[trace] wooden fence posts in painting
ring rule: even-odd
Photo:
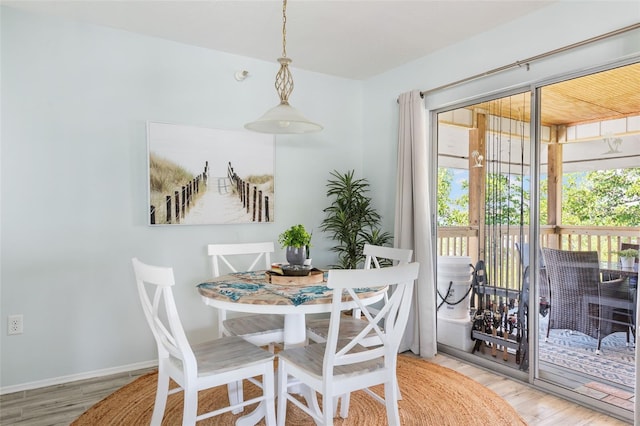
[[[252,214],[252,222],[270,222],[270,213],[269,204],[270,200],[268,196],[263,196],[262,190],[260,190],[254,185],[252,190],[250,182],[245,181],[236,174],[230,162],[228,164],[227,176],[234,186],[242,203],[242,208],[245,209],[247,214]]]
[[[205,187],[207,182],[208,168],[208,161],[206,161],[203,173],[197,176],[185,184],[181,186],[180,190],[175,190],[173,195],[165,195],[166,214],[164,223],[169,224],[174,223],[174,218],[176,224],[180,223],[180,219],[184,218],[190,207],[195,204],[195,197],[200,191],[200,183],[203,182]],[[150,206],[150,224],[157,224],[156,207],[153,205]]]
[[[165,224],[179,223],[186,215],[191,207],[195,204],[196,196],[200,191],[201,182],[205,188],[208,182],[209,169],[208,162],[205,162],[204,172],[188,182],[179,189],[174,191],[173,195],[169,194],[165,195],[165,207],[166,217],[163,219]],[[253,222],[270,222],[270,201],[269,196],[263,196],[263,192],[249,182],[242,179],[236,174],[230,162],[228,164],[227,177],[236,191],[242,204],[242,209],[251,216]],[[157,224],[159,210],[154,205],[150,205],[150,222],[152,225]],[[222,193],[220,190],[220,182],[218,182],[218,190]]]

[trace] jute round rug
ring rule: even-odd
[[[418,358],[399,355],[397,374],[403,399],[398,402],[402,425],[461,425],[480,424],[527,425],[511,406],[493,391],[452,370]],[[149,373],[118,390],[92,407],[77,419],[71,426],[98,425],[149,425],[154,404],[157,373]],[[351,425],[382,426],[387,424],[385,407],[363,392],[354,392],[351,397],[349,415],[347,419],[336,418],[334,424],[339,425]],[[199,412],[205,412],[228,404],[226,387],[219,387],[199,392]],[[162,425],[180,425],[182,417],[182,392],[169,396]],[[287,414],[287,425],[314,425],[313,421],[296,407],[289,403]],[[202,421],[197,425],[233,425],[239,415],[225,414]],[[245,384],[245,398],[258,393],[257,388],[250,384]],[[378,394],[383,395],[382,387],[373,388]]]

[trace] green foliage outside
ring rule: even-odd
[[[486,210],[485,215],[485,222],[490,225],[517,225],[521,224],[525,225],[529,224],[530,198],[530,192],[525,188],[523,188],[523,180],[522,176],[516,175],[507,176],[502,174],[488,173],[486,183],[487,188],[485,206]]]
[[[565,174],[563,184],[562,223],[566,225],[595,226],[640,226],[640,167],[631,169],[617,169]],[[530,202],[530,191],[526,188],[522,189],[522,177],[501,175],[489,173],[487,177],[487,189],[485,205],[486,224],[529,224]],[[469,226],[468,207],[469,201],[468,188],[468,181],[462,181],[462,195],[455,199],[451,199],[453,173],[451,169],[439,168],[437,206],[439,226]],[[540,181],[540,224],[547,224],[548,188],[547,178]]]
[[[469,200],[468,193],[464,193],[461,197],[455,200],[451,199],[451,195],[453,180],[453,170],[445,168],[438,168],[438,187],[437,208],[438,226],[465,226],[469,224],[468,205]],[[463,188],[468,188],[468,183],[463,183]]]
[[[571,225],[616,226],[640,226],[640,167],[631,169],[617,169],[568,174],[564,174],[563,193],[563,223]]]
[[[526,188],[522,189],[522,176],[512,175],[512,176],[490,173],[486,177],[485,220],[486,224],[507,224],[516,225],[529,223],[530,193]],[[462,194],[456,199],[451,198],[453,175],[452,169],[438,168],[438,195],[437,199],[438,221],[439,226],[469,226],[469,214],[468,210],[469,202],[469,181],[464,179],[461,183]],[[545,211],[546,209],[546,196],[545,198]]]

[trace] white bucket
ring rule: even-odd
[[[437,342],[443,344],[453,347],[466,352],[471,352],[474,346],[474,342],[471,338],[472,327],[473,323],[469,318],[461,319],[452,319],[439,316],[437,322]]]
[[[468,319],[470,307],[470,288],[472,280],[471,258],[467,256],[454,256],[452,257],[438,257],[437,276],[437,286],[438,292],[437,303],[440,307],[438,310],[438,317],[454,319]]]

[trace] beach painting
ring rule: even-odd
[[[274,222],[275,192],[274,184],[275,140],[273,135],[234,130],[227,130],[154,122],[147,122],[148,166],[148,198],[149,202],[148,221],[150,226],[169,225],[187,225],[265,223]]]

